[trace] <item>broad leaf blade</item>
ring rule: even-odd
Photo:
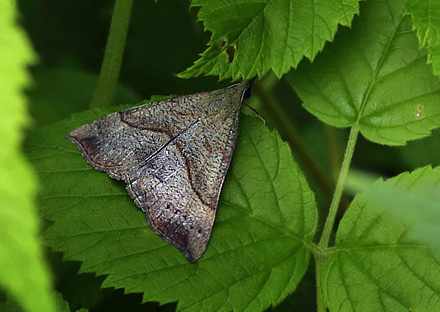
[[[439,226],[440,222],[440,186],[437,184],[440,179],[440,168],[432,169],[431,165],[417,170],[408,177],[401,175],[401,179],[411,179],[412,184],[410,193],[403,183],[392,185],[379,183],[369,188],[368,193],[372,199],[372,203],[377,207],[381,207],[386,213],[390,214],[403,221],[408,229],[408,237],[421,244],[428,246],[435,251],[440,252],[440,243],[438,239],[440,235],[440,230]]]
[[[325,263],[323,277],[323,286],[325,299],[331,311],[435,311],[440,309],[440,257],[432,252],[430,248],[416,242],[408,235],[409,231],[408,223],[398,216],[395,212],[391,214],[376,196],[374,192],[365,192],[356,196],[343,218],[339,226],[336,237],[336,249]],[[385,182],[378,181],[373,189],[379,190],[383,188],[402,191],[410,195],[421,187],[438,187],[440,180],[440,167],[434,170],[428,167],[417,170],[410,174],[404,173]]]
[[[65,140],[64,136],[78,126],[102,116],[103,112],[89,111],[76,117],[73,122],[58,123],[35,135],[29,147],[29,155],[38,169],[44,185],[40,202],[46,218],[55,221],[46,234],[48,241],[55,249],[64,251],[66,259],[83,261],[82,270],[100,275],[108,274],[103,286],[123,288],[128,292],[144,292],[144,300],[157,301],[163,303],[179,301],[178,309],[196,311],[203,309],[224,311],[237,310],[261,310],[280,302],[295,289],[307,267],[309,256],[307,248],[316,230],[316,206],[313,195],[297,165],[292,161],[290,149],[276,133],[270,132],[258,122],[248,117],[243,117],[238,141],[232,164],[223,189],[211,240],[204,256],[194,264],[190,264],[179,251],[154,234],[148,225],[143,214],[134,204],[127,194],[124,185],[89,167],[82,158],[74,145]]]
[[[234,0],[199,0],[190,2],[192,7],[200,7],[198,15],[199,20],[203,21],[206,29],[213,33],[207,50],[202,53],[200,58],[195,64],[179,75],[183,77],[194,77],[202,74],[213,75],[219,75],[221,79],[229,78],[238,79],[249,79],[255,76],[262,76],[272,69],[279,78],[293,67],[295,67],[304,56],[311,59],[322,49],[326,41],[332,40],[336,32],[338,24],[349,26],[353,17],[358,11],[358,0],[349,0],[335,1],[331,0],[306,2],[302,1],[286,1],[264,0],[260,1]]]
[[[287,78],[304,103],[305,108],[324,122],[337,127],[349,127],[358,122],[362,134],[368,139],[377,143],[392,145],[402,145],[409,141],[429,135],[431,129],[437,128],[440,123],[440,84],[438,78],[433,76],[431,67],[427,65],[425,52],[419,49],[416,34],[412,31],[410,18],[403,16],[402,2],[381,0],[361,3],[361,16],[354,20],[352,29],[344,29],[339,33],[333,44],[318,57],[313,64],[304,64]]]
[[[417,30],[417,34],[419,39],[420,45],[428,50],[428,63],[432,63],[433,70],[438,75],[440,75],[440,8],[440,2],[436,1],[405,0],[405,11],[411,15],[414,28]]]
[[[0,157],[0,280],[1,288],[6,290],[26,311],[55,311],[54,299],[50,297],[51,281],[43,257],[43,252],[38,238],[39,232],[39,220],[33,202],[36,189],[36,179],[29,165],[25,160],[21,152],[21,145],[23,128],[29,121],[22,89],[29,85],[30,79],[26,67],[35,61],[35,55],[25,34],[21,28],[16,25],[15,1],[1,1],[0,6],[0,65],[0,93],[2,97],[2,120],[0,124],[0,136],[1,140]]]

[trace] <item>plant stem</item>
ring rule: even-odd
[[[324,249],[328,247],[328,245],[331,233],[337,213],[346,180],[353,155],[359,130],[358,122],[356,122],[351,129],[344,157],[338,179],[334,194],[321,238],[319,245],[320,248]]]
[[[91,107],[103,107],[110,106],[116,90],[127,34],[130,18],[132,8],[133,0],[116,0],[108,39],[101,71],[95,91],[93,99],[91,103]]]
[[[321,280],[322,272],[323,262],[320,256],[319,255],[315,255],[315,262],[316,282],[317,302],[317,311],[320,312],[325,312],[325,304],[322,292],[322,278]]]

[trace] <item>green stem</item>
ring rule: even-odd
[[[322,280],[321,276],[322,276],[323,261],[320,257],[319,255],[315,255],[315,261],[316,281],[317,302],[317,311],[320,312],[324,312],[326,311],[325,306],[325,304],[322,291]]]
[[[351,129],[345,153],[334,194],[321,238],[319,245],[320,248],[324,249],[328,247],[328,245],[331,233],[337,213],[346,180],[353,155],[356,142],[359,131],[359,127],[357,121]]]
[[[116,90],[122,59],[130,18],[132,8],[133,0],[116,0],[108,39],[100,75],[91,105],[91,107],[103,107],[110,106]]]

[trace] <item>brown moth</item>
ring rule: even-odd
[[[240,110],[246,91],[250,89],[250,82],[246,81],[223,89],[172,98],[155,102],[113,113],[78,128],[70,133],[67,138],[79,147],[84,158],[94,169],[107,172],[110,177],[125,182],[129,193],[138,207],[145,213],[148,222],[157,234],[182,251],[190,262],[194,262],[202,256],[210,238],[221,188],[232,157],[238,134]]]

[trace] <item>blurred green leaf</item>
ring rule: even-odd
[[[56,305],[56,311],[59,312],[70,312],[71,310],[68,302],[64,300],[62,294],[58,292],[52,294],[55,297]],[[76,310],[76,312],[87,312],[88,310],[84,308],[83,308]]]
[[[405,12],[411,15],[413,24],[413,28],[417,30],[417,33],[421,47],[427,48],[428,52],[428,63],[432,63],[433,70],[438,77],[440,74],[440,1],[412,0],[405,0]]]
[[[16,25],[15,1],[8,0],[0,2],[0,72],[0,93],[2,97],[2,103],[1,110],[3,118],[0,124],[0,137],[2,141],[0,152],[0,285],[27,311],[40,311],[48,312],[55,311],[55,305],[50,295],[51,281],[44,262],[42,249],[38,238],[39,230],[39,221],[33,203],[36,186],[36,179],[30,167],[21,153],[22,129],[29,121],[22,89],[30,84],[30,77],[26,69],[29,64],[35,62],[36,57],[26,36],[22,29]]]
[[[332,41],[339,24],[349,26],[354,15],[358,13],[358,0],[350,0],[334,1],[330,0],[305,2],[301,1],[285,1],[263,0],[259,1],[235,0],[192,0],[191,7],[200,7],[198,19],[204,23],[205,29],[212,32],[208,48],[201,54],[201,58],[191,67],[179,75],[186,78],[198,76],[202,74],[213,75],[219,75],[221,80],[226,78],[239,79],[249,79],[257,75],[261,77],[271,69],[279,78],[298,64],[304,56],[312,60],[323,47],[326,41]]]
[[[56,309],[57,312],[69,312],[71,311],[68,302],[64,300],[62,294],[58,293],[54,293],[56,304],[57,308]]]
[[[74,145],[64,139],[67,133],[78,126],[110,112],[93,110],[76,115],[73,120],[54,124],[29,138],[28,155],[38,170],[43,184],[40,200],[40,205],[46,218],[55,222],[45,234],[48,242],[54,249],[64,251],[66,259],[83,261],[82,271],[109,275],[104,282],[105,287],[124,288],[126,292],[144,292],[144,301],[157,301],[162,304],[179,300],[178,309],[198,311],[202,309],[211,310],[262,310],[280,302],[295,289],[305,272],[309,258],[309,246],[316,230],[316,206],[313,195],[302,173],[292,159],[290,149],[275,132],[270,132],[261,123],[252,118],[243,115],[240,134],[232,163],[222,193],[212,237],[205,255],[194,264],[189,263],[178,250],[154,234],[148,225],[143,214],[134,204],[126,192],[124,184],[111,179],[87,165]]]
[[[344,188],[344,191],[353,196],[360,192],[364,191],[370,187],[372,183],[374,183],[380,177],[376,174],[356,169],[350,169],[347,178]]]
[[[410,17],[403,15],[402,1],[383,0],[361,2],[361,14],[353,23],[352,29],[343,29],[332,44],[311,64],[302,63],[299,69],[286,77],[303,101],[306,109],[324,122],[337,127],[348,127],[358,123],[361,133],[368,139],[377,143],[391,145],[403,145],[408,141],[428,136],[431,129],[437,128],[440,123],[440,84],[438,78],[433,76],[431,67],[426,64],[426,54],[419,49],[416,33],[412,31]]]
[[[440,167],[433,169],[429,166],[417,170],[410,174],[406,173],[400,175],[400,180],[393,184],[376,183],[373,187],[368,190],[369,196],[373,198],[372,203],[376,206],[381,208],[384,212],[402,220],[408,228],[408,237],[424,245],[430,246],[440,252],[440,226]]]
[[[0,311],[11,312],[23,312],[23,310],[20,306],[16,301],[8,300],[4,302],[0,302]]]
[[[55,304],[55,311],[58,312],[71,312],[71,310],[68,302],[64,300],[62,294],[58,292],[53,292],[52,291],[51,296]],[[6,302],[0,302],[0,311],[5,312],[25,312],[21,306],[15,301],[11,300],[7,300]],[[75,311],[77,312],[87,312],[88,310],[83,308],[81,309]]]
[[[404,173],[385,182],[381,181],[376,182],[374,187],[356,196],[340,223],[336,236],[336,247],[325,263],[323,274],[323,286],[326,303],[331,311],[436,311],[440,309],[440,256],[436,255],[425,244],[415,243],[408,226],[403,220],[401,213],[409,210],[418,215],[426,210],[421,206],[412,206],[410,201],[406,203],[395,196],[397,190],[404,194],[416,195],[419,189],[429,185],[438,188],[440,177],[440,170],[427,167],[408,173]],[[394,208],[394,213],[390,214],[390,203]],[[384,189],[393,191],[376,192]],[[438,200],[435,204],[438,212]]]

